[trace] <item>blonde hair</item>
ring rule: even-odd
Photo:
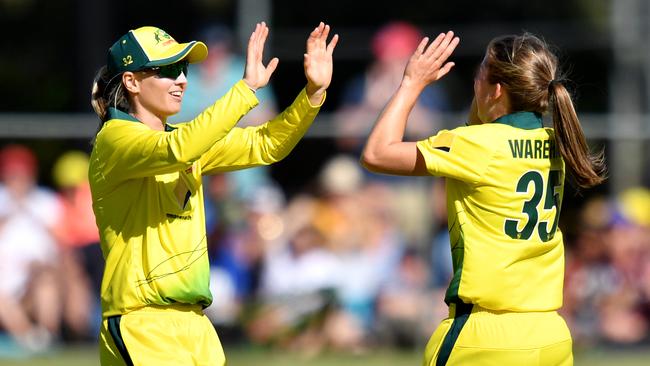
[[[97,132],[99,132],[107,118],[108,108],[111,107],[127,112],[129,111],[130,107],[128,96],[121,82],[121,73],[113,76],[109,75],[107,67],[103,66],[97,73],[94,79],[91,94],[91,105],[101,121]]]
[[[484,65],[487,69],[487,79],[491,84],[499,83],[504,86],[510,99],[512,111],[528,111],[544,114],[551,110],[556,143],[565,162],[570,169],[571,176],[578,187],[587,188],[604,182],[606,171],[603,151],[594,154],[590,151],[574,107],[572,97],[564,84],[565,80],[558,70],[558,59],[545,42],[530,33],[520,35],[511,35],[495,38],[488,45]]]

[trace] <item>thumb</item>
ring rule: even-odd
[[[269,78],[276,69],[279,63],[279,58],[275,57],[272,59],[271,59],[266,68],[267,73],[269,76]]]

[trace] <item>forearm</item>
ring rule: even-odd
[[[207,108],[198,116],[192,121],[183,126],[179,133],[179,141],[190,142],[190,146],[184,145],[188,150],[192,145],[197,147],[196,153],[201,154],[216,142],[226,136],[244,115],[257,105],[258,101],[254,94],[243,81],[238,81],[229,91],[213,104]]]
[[[363,152],[362,159],[363,165],[372,170],[376,170],[394,158],[394,154],[400,153],[394,149],[403,142],[404,134],[408,118],[415,104],[420,93],[418,88],[405,85],[401,85],[386,106],[378,118],[377,121],[370,134]]]
[[[314,120],[320,109],[326,97],[325,91],[310,94],[306,89],[301,91],[293,103],[281,113],[263,126],[264,133],[260,134],[262,138],[257,145],[266,152],[273,161],[278,161],[286,157],[304,135]]]
[[[235,128],[206,154],[201,158],[204,173],[209,174],[226,171],[241,169],[253,166],[272,164],[286,157],[304,135],[319,111],[321,105],[312,105],[305,91],[301,91],[295,101],[286,109],[273,119],[259,126],[243,128]]]

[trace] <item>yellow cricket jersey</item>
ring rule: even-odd
[[[89,173],[95,215],[101,238],[101,245],[106,264],[101,291],[103,316],[120,315],[149,304],[164,305],[179,303],[209,305],[213,299],[209,288],[209,269],[201,179],[203,175],[269,164],[279,161],[289,153],[304,134],[319,111],[320,106],[312,106],[304,90],[298,96],[293,104],[275,118],[260,126],[244,128],[234,127],[241,117],[259,103],[255,96],[241,80],[214,104],[190,122],[166,126],[166,131],[156,131],[127,114],[115,109],[110,110],[109,119],[97,135],[91,157]]]
[[[437,135],[417,143],[418,148],[424,157],[428,171],[433,175],[446,177],[448,219],[454,274],[444,300],[448,303],[462,301],[493,310],[524,311],[549,311],[561,308],[564,267],[564,253],[562,235],[557,226],[563,194],[565,170],[563,161],[555,144],[554,131],[549,128],[543,128],[541,116],[530,112],[519,112],[504,116],[491,123],[440,131]]]

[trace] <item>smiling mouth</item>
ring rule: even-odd
[[[182,91],[175,91],[170,93],[171,96],[178,99],[182,99],[183,94]]]

